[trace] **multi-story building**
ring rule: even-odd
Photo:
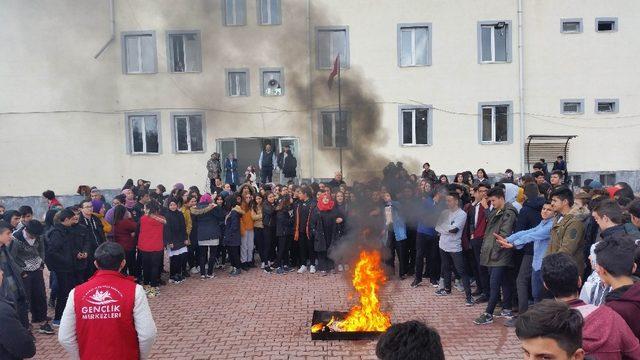
[[[347,177],[354,178],[369,176],[390,161],[401,161],[416,174],[425,160],[439,173],[449,174],[481,167],[494,174],[509,168],[520,173],[541,156],[552,162],[557,154],[566,154],[571,174],[610,182],[624,180],[639,188],[640,68],[634,64],[640,50],[635,34],[640,33],[640,2],[630,0],[610,2],[593,0],[541,1],[495,0],[490,1],[382,0],[134,0],[36,1],[4,0],[0,16],[0,149],[4,157],[0,195],[34,195],[49,187],[60,193],[72,193],[79,183],[118,189],[127,178],[142,178],[167,185],[179,182],[203,186],[207,183],[205,163],[213,151],[236,156],[242,167],[257,163],[261,147],[268,142],[278,148],[289,143],[297,156],[301,178],[329,178],[339,167],[341,151]],[[565,152],[566,139],[529,142],[529,135],[575,135]],[[339,53],[341,82],[328,87],[327,81]]]

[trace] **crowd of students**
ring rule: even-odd
[[[402,280],[412,278],[411,287],[421,286],[424,278],[435,288],[436,296],[451,296],[453,287],[463,293],[466,307],[486,302],[486,308],[474,323],[480,325],[493,323],[497,307],[507,326],[517,325],[515,313],[525,314],[530,304],[554,297],[566,297],[566,289],[555,293],[545,273],[545,264],[561,253],[575,266],[579,279],[573,282],[584,304],[600,308],[603,304],[616,311],[639,337],[640,305],[640,285],[634,283],[637,267],[623,263],[624,256],[601,255],[624,248],[633,265],[637,263],[640,216],[640,202],[626,182],[605,189],[598,181],[585,181],[585,186],[574,190],[562,181],[567,178],[566,166],[560,156],[550,175],[543,163],[534,164],[534,172],[515,179],[511,169],[492,181],[484,170],[457,173],[450,182],[447,176],[438,177],[426,162],[421,176],[409,174],[402,163],[389,163],[380,177],[346,186],[339,171],[331,181],[297,185],[290,178],[287,184],[258,183],[253,173],[244,184],[223,183],[217,171],[207,192],[178,183],[169,191],[160,183],[152,189],[150,182],[128,180],[119,194],[108,202],[96,187],[83,186],[78,192],[85,198],[77,204],[64,207],[50,189],[42,193],[49,207],[43,222],[33,219],[33,210],[25,205],[16,210],[0,209],[4,217],[0,230],[9,234],[0,251],[6,297],[17,302],[21,320],[28,326],[28,309],[33,323],[40,323],[40,332],[52,334],[46,306],[55,307],[52,325],[58,327],[69,292],[94,274],[93,253],[102,242],[113,241],[123,246],[127,258],[124,273],[135,277],[149,297],[159,296],[165,257],[169,258],[168,283],[179,285],[192,275],[203,280],[214,278],[228,264],[228,275],[236,276],[255,268],[278,275],[309,272],[325,276],[349,269],[349,259],[343,250],[363,239],[383,250],[390,273]],[[47,302],[43,272],[45,264],[49,271],[50,298]],[[587,319],[597,313],[590,307],[581,313]]]

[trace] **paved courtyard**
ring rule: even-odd
[[[257,268],[234,279],[221,271],[215,279],[203,280],[193,277],[182,284],[162,286],[160,297],[149,300],[159,332],[151,358],[156,359],[375,359],[375,341],[311,341],[309,332],[312,310],[347,310],[355,299],[348,299],[352,289],[346,276],[340,274],[321,277],[317,275],[292,273],[281,276],[265,273]],[[513,330],[503,326],[503,320],[499,319],[492,325],[479,327],[472,324],[472,320],[483,311],[483,305],[465,308],[463,294],[455,290],[452,296],[441,298],[434,295],[434,289],[426,285],[413,289],[408,280],[390,280],[381,297],[385,308],[392,313],[392,323],[418,319],[436,327],[441,335],[447,359],[521,359],[521,351]],[[66,357],[55,336],[48,336],[37,334],[37,359],[62,359]]]

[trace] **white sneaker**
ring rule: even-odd
[[[266,265],[264,262],[261,262],[261,264],[260,268],[263,269],[267,266]]]
[[[307,271],[307,269],[306,265],[302,265],[298,270],[297,272],[300,274],[301,274]],[[314,271],[315,273],[315,268]]]
[[[316,273],[316,269],[314,265],[311,265],[310,268],[309,272],[312,274]]]
[[[343,265],[338,265],[338,271],[340,272],[344,271],[344,269]]]
[[[198,266],[196,267],[191,268],[190,272],[193,274],[196,274],[200,272],[200,267]]]

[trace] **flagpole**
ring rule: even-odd
[[[338,54],[338,123],[342,128],[342,122],[341,115],[342,117],[341,106],[341,60]],[[339,145],[339,158],[340,172],[343,173],[343,150],[342,141]],[[336,130],[338,130],[337,128],[336,126]]]

